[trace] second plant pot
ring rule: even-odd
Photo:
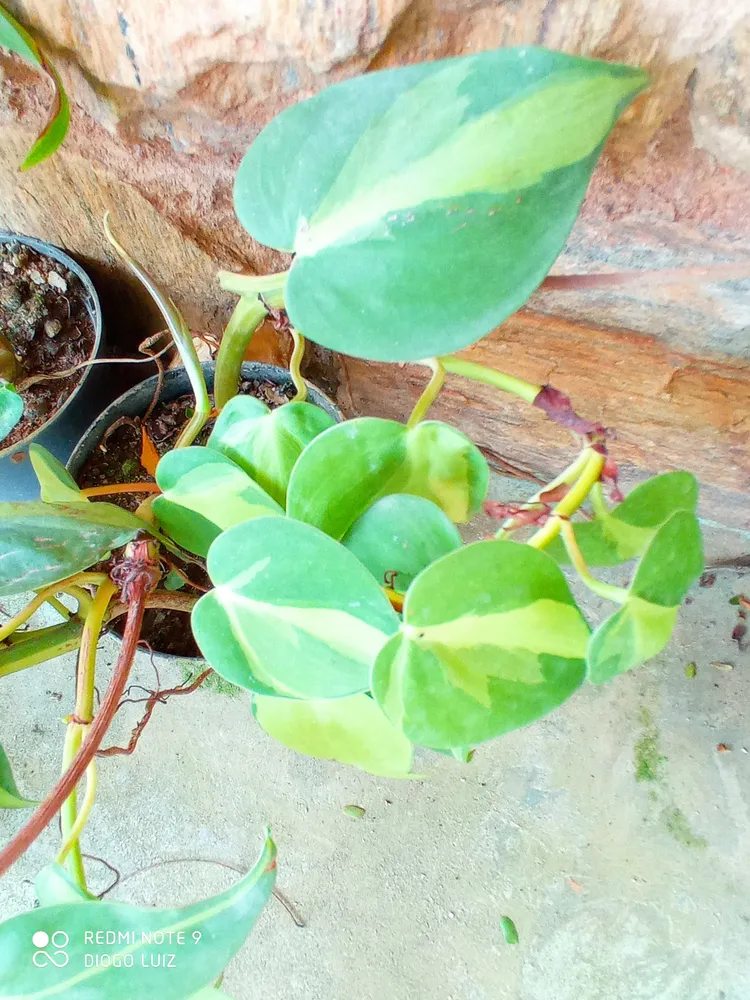
[[[76,446],[66,466],[74,479],[78,480],[88,461],[109,429],[121,418],[142,418],[149,408],[157,388],[158,378],[154,376],[133,387],[109,405],[91,425]],[[242,382],[269,383],[282,392],[293,384],[287,369],[258,362],[245,362],[242,367]],[[186,370],[182,367],[165,372],[158,403],[165,404],[191,394],[192,390]],[[338,422],[342,419],[340,411],[333,401],[313,385],[308,383],[308,401],[322,408]],[[152,650],[189,667],[200,659],[199,654],[182,654],[160,649],[156,643]],[[205,362],[202,367],[209,394],[213,389],[215,364]],[[192,637],[187,613],[174,611],[168,613],[180,616],[183,635]],[[144,637],[147,638],[149,620],[144,620]]]

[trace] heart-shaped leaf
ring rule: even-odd
[[[205,558],[211,544],[221,531],[248,520],[283,513],[281,507],[233,461],[214,450],[196,446],[172,450],[162,457],[157,468],[156,478],[162,494],[154,499],[151,510],[166,533],[184,548]]]
[[[431,565],[412,584],[405,598],[403,623],[398,633],[382,649],[373,668],[372,692],[388,718],[414,742],[432,748],[462,747],[485,741],[531,722],[563,703],[582,682],[589,630],[557,565],[543,553],[515,542],[478,542],[451,553]]]
[[[703,554],[701,533],[696,517],[691,512],[684,510],[676,513],[659,528],[637,568],[626,603],[599,627],[592,636],[587,656],[589,678],[595,683],[602,683],[645,662],[658,653],[667,645],[675,624],[679,608],[689,588],[703,571]]]
[[[253,696],[253,711],[258,722],[269,735],[291,749],[314,757],[333,760],[358,767],[370,773],[385,777],[404,778],[409,776],[413,751],[412,744],[401,732],[393,727],[374,700],[366,694],[359,694],[349,697],[330,700],[295,700],[257,695]]]
[[[17,788],[7,756],[0,745],[0,808],[12,809],[29,807],[39,804],[35,801],[27,799],[22,796]]]
[[[14,385],[0,377],[0,446],[3,441],[17,425],[23,416],[24,405],[22,397],[16,390]]]
[[[12,918],[0,926],[0,997],[16,1000],[58,997],[62,1000],[89,1000],[93,997],[120,1000],[157,996],[162,1000],[183,1000],[200,989],[212,985],[247,937],[273,889],[276,869],[274,844],[269,837],[252,871],[228,891],[194,904],[177,909],[159,909],[106,902],[68,902],[39,908]],[[48,944],[37,944],[41,932],[48,938]]]
[[[403,594],[414,578],[424,569],[437,559],[462,545],[461,536],[449,518],[433,503],[421,497],[401,494],[394,494],[382,498],[362,514],[342,540],[342,544],[357,556],[379,582]]]
[[[639,69],[524,46],[374,73],[335,85],[276,116],[255,141],[242,162],[235,185],[235,205],[240,221],[259,242],[296,253],[284,295],[290,319],[307,337],[331,349],[378,361],[414,360],[451,353],[479,339],[519,308],[547,273],[562,248],[576,216],[602,145],[620,112],[648,80]]]
[[[201,598],[192,613],[193,633],[210,666],[229,681],[258,693],[298,698],[339,698],[365,691],[369,686],[370,667],[379,649],[398,626],[398,619],[374,578],[352,553],[313,527],[283,517],[251,520],[223,533],[210,548],[207,564],[215,589]]]
[[[29,447],[29,457],[40,487],[41,499],[47,503],[91,502],[83,494],[70,474],[63,464],[53,455],[48,450],[37,444],[32,443]]]
[[[593,521],[575,523],[574,528],[577,542],[587,564],[591,566],[615,566],[643,554],[661,525],[678,510],[695,511],[698,499],[698,485],[694,476],[683,470],[654,477],[637,487],[605,517],[598,517]],[[559,536],[544,550],[562,563],[569,563],[569,556]]]
[[[420,496],[436,504],[453,522],[466,523],[480,508],[487,491],[489,472],[486,459],[465,435],[446,424],[434,421],[422,422],[412,429],[393,421],[365,417],[338,424],[317,437],[303,452],[293,470],[287,496],[287,511],[289,516],[316,526],[336,539],[341,539],[368,508],[380,498],[395,493]]]
[[[321,408],[305,402],[290,402],[272,411],[255,397],[238,395],[232,398],[220,413],[207,445],[232,460],[254,480],[280,505],[285,506],[287,488],[292,469],[306,445],[322,432],[335,424],[334,419]]]
[[[114,549],[127,543],[140,531],[150,531],[149,525],[131,513],[109,503],[87,503],[48,504],[41,502],[0,503],[0,597],[40,589],[86,569],[98,562]]]

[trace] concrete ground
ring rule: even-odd
[[[307,924],[298,928],[278,900],[271,900],[248,942],[229,968],[223,987],[236,1000],[733,1000],[750,999],[750,657],[731,637],[738,610],[727,602],[735,593],[750,593],[750,571],[720,570],[712,588],[695,588],[670,648],[649,665],[602,688],[587,686],[551,717],[481,748],[469,766],[424,751],[417,762],[425,780],[394,782],[299,756],[267,738],[251,720],[247,697],[201,691],[158,707],[135,755],[101,761],[98,804],[84,837],[84,850],[106,858],[126,879],[109,898],[145,905],[177,905],[225,889],[236,876],[212,861],[247,867],[259,848],[263,826],[269,822],[279,846],[279,885]],[[63,715],[71,708],[73,660],[67,657],[0,682],[0,735],[23,793],[41,798],[59,773]],[[0,883],[0,918],[34,906],[31,878],[56,850],[58,835],[52,827]],[[708,552],[748,552],[748,539],[711,535]],[[0,811],[0,840],[7,840],[24,816]],[[119,716],[115,733],[121,743],[135,722],[138,705]],[[510,916],[518,929],[518,945],[504,943],[501,917]],[[139,655],[137,678],[151,688],[154,673],[146,655]],[[116,647],[107,639],[102,644],[100,675],[106,677]],[[103,889],[111,875],[92,861],[92,885]],[[161,663],[162,681],[181,680],[179,670]],[[353,819],[343,811],[351,803],[366,809],[363,819]],[[130,874],[166,858],[179,863]],[[694,678],[684,672],[689,662],[697,664]]]

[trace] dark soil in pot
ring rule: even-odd
[[[81,488],[100,487],[117,483],[154,483],[154,478],[141,463],[142,434],[139,422],[129,417],[121,417],[109,429],[74,477]],[[141,635],[152,651],[183,657],[201,657],[193,636],[188,613],[162,609],[147,609]],[[174,399],[158,403],[144,422],[146,433],[160,456],[172,448],[194,405],[193,395],[185,394]],[[294,397],[295,390],[292,384],[281,386],[267,379],[243,379],[239,393],[254,396],[273,409]],[[190,562],[180,560],[169,554],[168,569],[173,569],[172,582],[181,575],[196,583],[196,587],[186,584],[179,589],[180,594],[197,597],[211,586],[201,559]],[[152,493],[126,493],[104,494],[96,498],[133,511]],[[210,435],[213,420],[202,431],[195,443],[204,445]],[[121,635],[125,618],[112,626]],[[163,579],[160,588],[166,586]]]
[[[20,422],[0,444],[0,448],[7,449],[28,437],[56,414],[88,371],[81,365],[92,357],[96,344],[96,333],[87,303],[89,294],[77,276],[62,264],[21,243],[0,243],[0,332],[9,342],[19,365],[13,380],[24,401],[24,414]],[[67,377],[35,381],[35,376],[47,376],[72,369],[80,369]]]

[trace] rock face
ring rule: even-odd
[[[193,326],[218,334],[232,304],[214,282],[217,266],[258,271],[279,267],[275,254],[255,244],[235,221],[231,199],[233,173],[248,144],[277,111],[337,80],[367,70],[512,44],[540,44],[574,53],[644,65],[654,83],[619,123],[593,180],[581,218],[559,263],[561,270],[642,268],[750,261],[750,11],[745,0],[526,0],[209,0],[193,5],[169,0],[3,0],[36,35],[57,65],[75,108],[70,137],[54,159],[22,176],[16,169],[50,98],[46,83],[15,59],[0,56],[0,124],[4,137],[0,153],[0,224],[56,241],[94,261],[113,263],[99,220],[109,208],[119,237],[169,289]],[[739,283],[632,287],[605,292],[536,294],[529,305],[534,310],[583,324],[595,352],[597,326],[645,333],[681,356],[724,354],[740,364],[749,356],[750,284]]]

